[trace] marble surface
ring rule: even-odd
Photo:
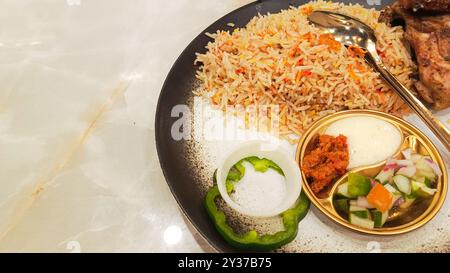
[[[99,251],[154,252],[191,252],[212,251],[208,246],[185,221],[165,182],[157,158],[154,139],[154,120],[156,103],[163,81],[174,61],[188,43],[212,22],[250,0],[173,0],[169,1],[149,0],[46,0],[38,1],[16,0],[3,0],[0,17],[0,185],[0,251],[91,252]]]

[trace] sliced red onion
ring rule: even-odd
[[[404,150],[403,149],[402,153],[406,160],[407,158],[408,160],[411,159],[412,150],[409,148],[408,148]]]
[[[397,171],[396,175],[403,175],[409,177],[413,177],[416,172],[417,169],[415,165],[411,166],[402,167]]]
[[[385,166],[383,169],[383,171],[389,171],[390,169],[394,169],[394,170],[399,166],[395,163],[391,163],[386,165]]]
[[[432,168],[434,172],[437,176],[441,176],[442,174],[442,173],[439,167],[435,162],[428,158],[424,158],[424,160],[427,164],[428,165]]]
[[[410,160],[406,159],[402,159],[404,160],[396,160],[396,162],[399,166],[403,167],[407,166],[411,166],[415,164]]]

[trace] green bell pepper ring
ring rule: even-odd
[[[216,184],[207,193],[205,199],[205,206],[209,216],[213,221],[217,230],[226,241],[231,245],[237,248],[241,249],[261,251],[269,251],[280,247],[294,240],[297,235],[298,229],[298,224],[306,215],[309,209],[310,202],[306,195],[302,192],[299,198],[296,202],[293,208],[287,210],[281,214],[282,220],[283,220],[284,230],[273,234],[259,235],[256,230],[252,230],[242,235],[238,234],[227,224],[225,214],[217,208],[215,201],[216,198],[220,196],[220,193]],[[231,192],[233,187],[227,184],[227,189]]]

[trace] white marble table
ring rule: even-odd
[[[0,251],[52,251],[60,252],[83,251],[172,252],[186,251],[191,252],[212,251],[207,245],[185,221],[165,182],[157,158],[154,139],[154,116],[157,99],[164,79],[177,56],[192,39],[212,22],[251,0],[133,0],[48,0],[42,1],[2,0],[0,13]]]

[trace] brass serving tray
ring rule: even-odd
[[[334,184],[327,195],[319,197],[312,192],[303,172],[302,171],[303,186],[303,190],[314,205],[327,216],[334,221],[348,228],[362,233],[380,235],[390,235],[406,233],[422,226],[432,219],[440,209],[445,199],[447,191],[447,171],[442,158],[434,144],[418,129],[400,118],[381,112],[369,110],[350,110],[340,112],[324,117],[313,124],[304,135],[297,146],[296,159],[300,167],[302,165],[305,152],[310,148],[313,141],[319,134],[323,134],[329,125],[341,119],[350,117],[363,116],[377,117],[394,125],[402,134],[403,139],[402,145],[393,157],[398,158],[402,158],[401,149],[411,148],[414,152],[430,156],[434,162],[436,162],[442,171],[442,175],[437,179],[437,191],[433,197],[413,205],[406,211],[400,211],[391,215],[386,223],[382,228],[368,229],[350,224],[348,220],[342,217],[335,209],[333,203],[333,196],[337,189],[338,185],[345,182],[349,173],[356,172],[373,177],[382,169],[386,162],[384,161],[371,165],[355,168],[350,170]]]

